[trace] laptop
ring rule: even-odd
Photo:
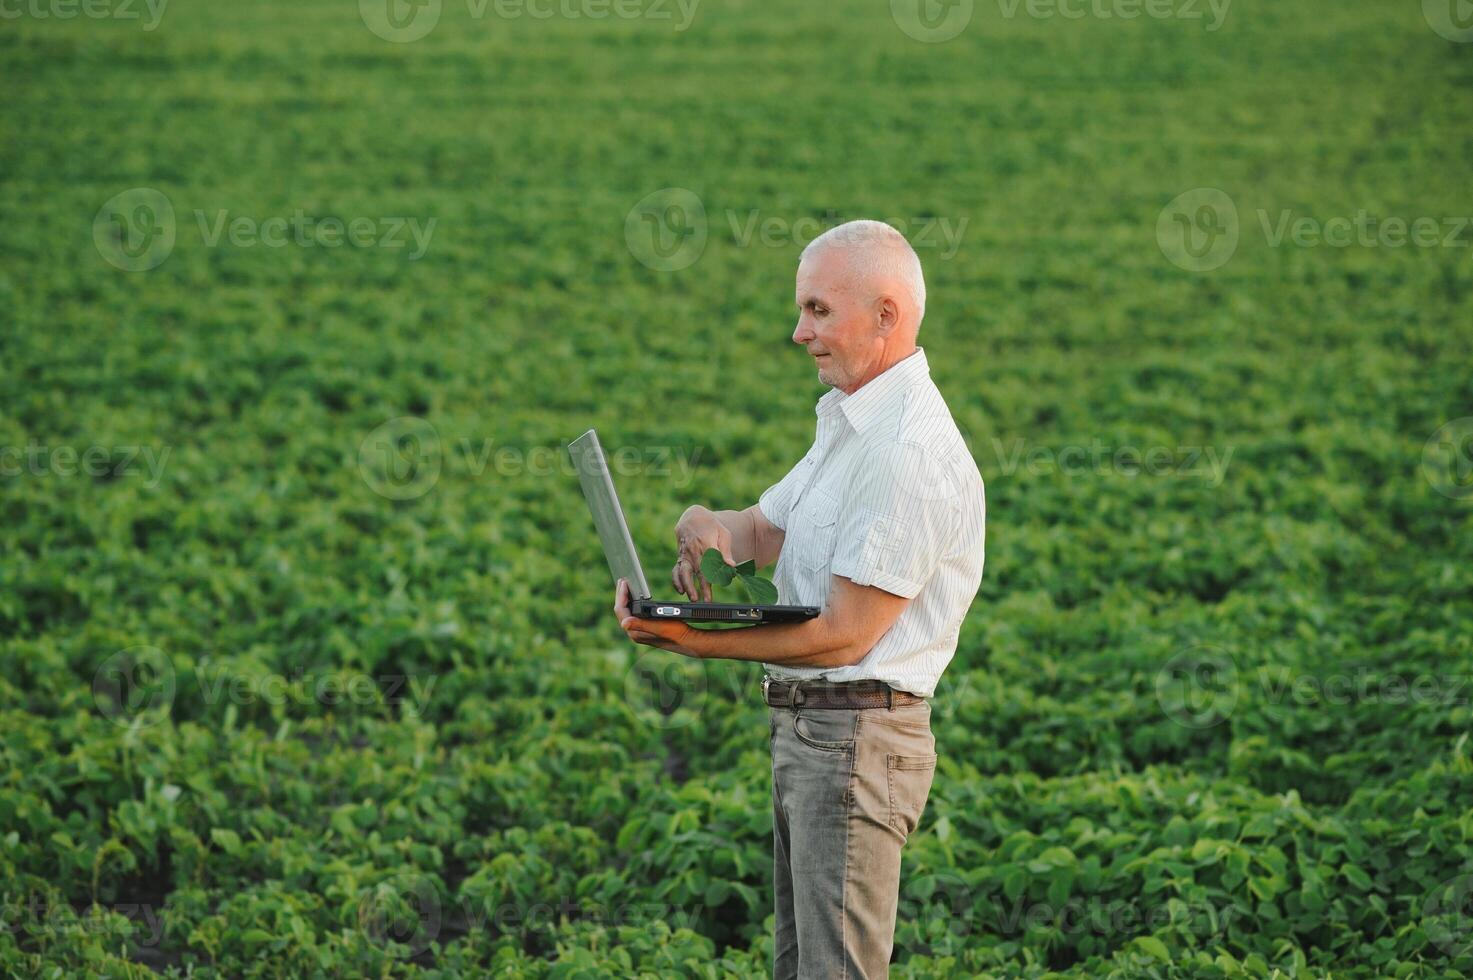
[[[611,478],[606,459],[595,430],[591,429],[569,444],[568,448],[616,586],[619,579],[626,579],[631,587],[631,614],[643,618],[694,621],[735,621],[751,623],[779,623],[804,621],[818,616],[822,610],[817,606],[773,605],[653,600]]]

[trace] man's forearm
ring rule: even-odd
[[[760,625],[738,629],[716,630],[694,630],[686,643],[700,658],[757,661],[793,667],[835,667],[851,665],[855,659],[847,641],[825,614],[800,623]]]
[[[746,511],[724,510],[711,512],[724,525],[731,536],[731,544],[732,556],[738,564],[756,558],[757,547],[755,525],[751,514]]]

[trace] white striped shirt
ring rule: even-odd
[[[763,492],[757,505],[768,520],[786,533],[774,574],[781,604],[825,605],[834,574],[911,599],[894,624],[856,665],[834,668],[764,666],[771,677],[850,681],[875,678],[920,696],[932,697],[941,674],[954,655],[961,624],[980,585],[984,565],[985,499],[982,477],[929,371],[924,348],[919,348],[849,395],[835,387],[818,400],[815,444],[784,478]]]

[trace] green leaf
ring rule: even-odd
[[[1171,957],[1169,949],[1161,940],[1151,936],[1140,936],[1135,939],[1135,945],[1162,963],[1171,963]]]
[[[778,591],[775,585],[769,580],[753,575],[742,574],[741,579],[742,584],[747,588],[750,599],[754,604],[775,604],[778,600]]]
[[[1282,891],[1283,881],[1276,876],[1251,876],[1248,883],[1250,891],[1258,898],[1262,900],[1268,900],[1273,898]]]
[[[1051,875],[1047,892],[1048,901],[1053,905],[1061,907],[1067,903],[1070,895],[1074,880],[1074,873],[1071,869],[1061,868],[1053,871]]]
[[[1361,891],[1369,891],[1372,887],[1372,881],[1368,874],[1358,866],[1352,863],[1346,863],[1341,866],[1340,870],[1341,874]]]
[[[728,566],[717,549],[710,548],[703,554],[700,565],[701,574],[710,584],[723,586],[728,585],[732,582],[735,572],[732,566]]]
[[[241,840],[238,834],[232,830],[221,828],[213,828],[210,833],[211,839],[228,854],[235,855],[241,850]]]

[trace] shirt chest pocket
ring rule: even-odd
[[[829,566],[835,549],[840,502],[834,494],[813,486],[806,492],[798,507],[798,519],[797,526],[801,528],[796,557],[801,567],[810,572],[821,572]]]

